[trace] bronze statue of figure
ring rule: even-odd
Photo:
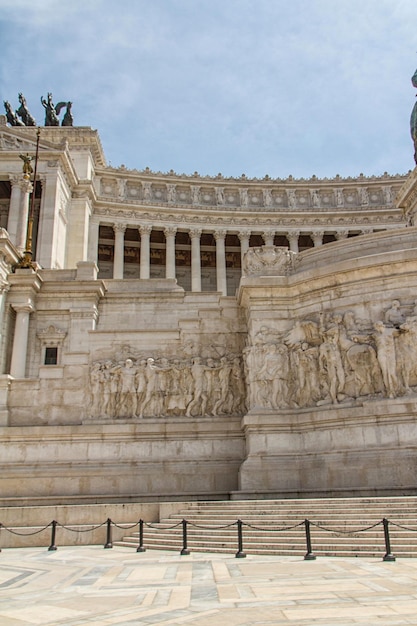
[[[41,102],[45,110],[45,126],[59,126],[59,120],[56,112],[55,107],[52,102],[52,93],[47,93],[47,101],[41,96]]]
[[[59,115],[62,108],[66,107],[66,112],[63,118],[61,125],[64,126],[73,126],[73,117],[71,112],[72,102],[59,102],[55,107],[57,115]]]
[[[33,160],[33,157],[28,154],[25,155],[21,154],[19,156],[23,161],[23,170],[24,178],[30,179],[30,175],[33,173],[33,169],[31,165],[31,161]]]
[[[35,120],[29,111],[27,107],[26,100],[22,93],[19,93],[18,96],[20,104],[19,110],[17,108],[16,114],[20,117],[22,121],[25,126],[36,126]]]
[[[414,144],[414,148],[415,150],[414,155],[414,159],[417,166],[417,101],[414,106],[411,114],[410,125],[411,134]],[[417,69],[412,78],[412,82],[413,86],[417,88]]]
[[[24,126],[24,123],[20,120],[19,120],[17,116],[13,111],[9,102],[8,101],[4,101],[4,105],[6,113],[6,118],[8,123],[12,126]]]

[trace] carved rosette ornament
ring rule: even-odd
[[[294,257],[297,255],[286,247],[273,246],[251,247],[245,254],[243,261],[242,275],[245,277],[267,275],[285,276],[290,274],[294,267]]]

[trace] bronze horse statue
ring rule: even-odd
[[[22,121],[25,126],[36,126],[36,122],[35,120],[28,110],[26,100],[22,93],[18,93],[18,98],[20,103],[20,107],[16,110],[16,114],[20,117]]]

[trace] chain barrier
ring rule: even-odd
[[[57,521],[57,525],[61,528],[66,530],[70,532],[77,532],[81,533],[90,532],[94,531],[106,525],[107,522],[104,522],[98,525],[94,526],[92,526],[86,529],[76,528],[72,528],[68,526],[63,525],[58,522]]]
[[[157,527],[154,526],[150,523],[144,522],[144,523],[147,527],[157,531],[160,530],[171,530],[176,528],[182,525],[182,521],[172,526],[163,527],[159,526]]]
[[[417,532],[417,530],[416,528],[412,528],[406,527],[400,524],[390,521],[390,525],[393,526],[395,526],[403,530],[405,530],[411,532]]]
[[[5,530],[11,534],[19,536],[32,536],[40,533],[43,532],[52,525],[51,521],[49,524],[42,528],[38,530],[32,532],[28,532],[24,533],[13,530],[2,524],[0,524],[0,528]]]
[[[334,534],[338,534],[353,535],[370,530],[382,524],[383,522],[382,520],[368,527],[351,531],[347,531],[331,529],[325,527],[317,523],[311,522],[309,523],[313,526],[320,529]]]
[[[258,527],[248,523],[244,522],[242,522],[243,524],[249,528],[263,532],[264,531],[276,532],[280,532],[288,530],[292,530],[299,527],[304,525],[304,521],[299,523],[292,526],[286,527],[273,528],[265,527]]]
[[[310,527],[314,527],[334,535],[356,536],[360,533],[366,532],[383,524],[386,552],[383,561],[395,561],[395,557],[391,552],[389,529],[390,524],[396,527],[409,532],[417,532],[417,528],[412,528],[384,519],[366,527],[353,530],[344,530],[327,527],[307,519],[291,526],[279,527],[256,526],[247,522],[240,520],[227,524],[215,526],[205,526],[189,522],[185,519],[173,525],[163,526],[145,522],[141,520],[133,524],[117,524],[109,518],[104,522],[87,528],[76,528],[62,524],[54,520],[45,526],[34,531],[22,532],[6,526],[0,523],[0,530],[3,529],[13,535],[22,537],[38,535],[51,527],[51,542],[48,550],[56,550],[55,540],[57,526],[70,532],[80,533],[93,532],[105,526],[107,527],[105,548],[112,548],[112,526],[122,530],[129,530],[139,526],[139,544],[136,552],[145,552],[143,537],[144,526],[155,531],[168,531],[182,527],[182,546],[181,555],[189,555],[187,531],[189,527],[208,531],[229,529],[236,526],[238,534],[238,550],[235,558],[243,558],[247,555],[243,552],[243,527],[249,528],[256,531],[273,533],[293,530],[304,526],[306,539],[307,551],[304,560],[312,560],[316,558],[312,550]]]
[[[198,529],[205,530],[217,530],[230,528],[236,525],[236,521],[229,524],[220,526],[202,526],[188,521],[188,525]]]

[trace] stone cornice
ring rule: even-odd
[[[211,219],[218,223],[224,220],[228,222],[238,213],[240,222],[247,220],[252,223],[256,214],[264,224],[284,218],[287,222],[289,216],[298,223],[302,223],[306,217],[310,222],[316,220],[333,223],[340,221],[342,216],[353,217],[360,223],[378,223],[401,222],[400,210],[394,204],[396,194],[405,180],[404,176],[363,177],[343,179],[319,180],[313,177],[310,181],[289,179],[285,181],[236,179],[179,177],[173,174],[160,176],[136,174],[122,168],[115,170],[109,168],[97,172],[95,183],[97,198],[95,213],[101,215],[109,212],[114,216],[118,213],[146,219],[146,213],[163,217],[168,211],[176,222],[179,215],[198,222],[204,217],[211,214]],[[368,219],[361,219],[366,215]]]
[[[219,212],[191,210],[187,211],[173,211],[172,207],[127,207],[122,205],[102,206],[95,206],[94,215],[103,222],[108,222],[112,224],[116,221],[124,222],[129,227],[137,227],[138,221],[143,225],[165,228],[168,224],[186,229],[199,226],[205,230],[211,231],[216,228],[225,227],[229,230],[240,231],[244,228],[263,230],[267,228],[273,228],[278,232],[284,228],[309,232],[314,228],[323,228],[328,231],[333,230],[347,229],[354,230],[368,228],[396,228],[406,225],[403,216],[399,210],[392,209],[383,211],[374,209],[366,211],[357,208],[349,212],[345,210],[337,213],[313,211],[304,212],[284,211],[275,214],[267,213],[257,213],[241,211],[237,212]]]

